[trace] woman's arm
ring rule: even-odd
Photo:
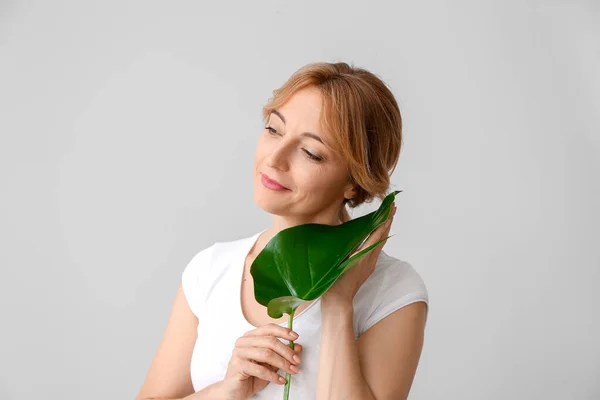
[[[216,383],[208,386],[199,391],[192,394],[188,396],[182,398],[178,398],[156,397],[136,398],[136,400],[208,400],[221,399],[226,400],[227,398],[222,389],[222,380]]]
[[[183,398],[152,397],[140,398],[136,398],[136,400],[208,400],[221,399],[226,400],[227,398],[222,389],[222,383],[224,382],[220,381],[216,383],[208,386],[199,391],[192,394]]]
[[[198,320],[189,307],[180,284],[177,292],[166,329],[142,386],[135,400],[198,400],[212,398],[221,398],[221,382],[208,386],[195,394],[190,377],[190,366],[192,353],[197,337]]]
[[[322,317],[320,349],[316,399],[321,400],[353,399],[370,400],[376,400],[365,379],[360,368],[358,347],[355,339],[353,325],[353,311],[352,304],[336,304],[334,300],[330,305],[325,295],[321,302],[322,312]]]
[[[391,399],[407,399],[415,374],[423,345],[427,308],[424,302],[413,303],[395,311],[377,323],[355,340],[353,325],[353,312],[351,303],[345,305],[334,302],[330,303],[322,302],[322,321],[321,344],[317,390],[317,399],[333,400],[338,399],[384,400]]]

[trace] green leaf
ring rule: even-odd
[[[389,238],[385,238],[353,255],[374,230],[387,221],[396,195],[399,191],[393,191],[385,197],[378,210],[336,226],[321,224],[304,224],[285,229],[273,237],[252,263],[250,270],[254,280],[254,294],[257,301],[267,308],[268,315],[272,318],[280,318],[285,313],[293,317],[293,312],[304,302],[318,298],[330,288],[340,276],[381,243]]]

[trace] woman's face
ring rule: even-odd
[[[260,135],[256,150],[254,168],[254,198],[257,205],[271,214],[285,217],[297,224],[312,222],[313,223],[338,224],[337,214],[345,197],[350,198],[355,194],[347,179],[346,166],[333,152],[328,146],[330,136],[320,127],[321,101],[320,91],[314,87],[308,87],[297,92],[280,108],[272,112],[266,125]],[[286,190],[275,190],[266,186],[263,182],[263,173],[288,189]]]

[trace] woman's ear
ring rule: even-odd
[[[344,190],[344,196],[345,200],[344,202],[348,201],[356,196],[356,185],[357,185],[353,178],[350,174],[348,174],[347,179],[347,184]]]
[[[346,189],[344,193],[344,197],[346,201],[347,201],[355,197],[356,193],[356,191],[354,187],[354,185],[349,185]]]

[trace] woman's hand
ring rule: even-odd
[[[297,366],[300,362],[298,355],[302,350],[302,345],[294,343],[294,349],[281,342],[278,337],[292,341],[296,340],[298,336],[293,336],[290,329],[271,323],[247,332],[236,341],[225,377],[222,382],[226,392],[227,400],[244,400],[261,390],[270,382],[285,385],[285,379],[275,371],[281,369],[293,375],[298,371]]]
[[[341,275],[327,291],[322,295],[322,303],[326,308],[330,305],[352,305],[353,298],[363,284],[373,272],[378,258],[385,243],[383,242],[364,256],[352,267]],[[387,222],[381,225],[375,230],[371,234],[359,249],[352,254],[353,255],[381,240],[389,236],[390,229],[396,210],[395,201]]]

